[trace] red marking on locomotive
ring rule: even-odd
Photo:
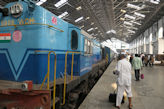
[[[52,23],[56,25],[57,25],[57,17],[56,19],[53,15],[52,19]]]

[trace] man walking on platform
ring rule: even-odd
[[[135,56],[133,60],[132,61],[132,65],[135,71],[135,75],[136,81],[137,81],[141,80],[139,79],[140,77],[140,71],[143,65],[141,60],[138,54],[135,54]]]
[[[117,91],[116,106],[119,109],[120,109],[121,102],[123,98],[123,95],[124,91],[126,92],[129,100],[129,109],[132,109],[132,105],[131,100],[132,96],[131,87],[131,65],[129,61],[127,61],[126,56],[123,54],[120,55],[120,60],[119,60],[117,65],[116,67],[116,71],[113,73],[118,75],[117,82]]]

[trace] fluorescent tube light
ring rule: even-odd
[[[111,33],[111,30],[110,30],[106,32],[107,34]]]
[[[159,4],[160,0],[149,0],[150,2],[155,4]]]
[[[137,30],[139,29],[135,27],[131,27],[131,29]]]
[[[83,8],[80,6],[75,9],[78,11],[82,9]]]
[[[107,34],[112,33],[116,34],[116,31],[112,29],[113,30],[110,30],[106,32]]]
[[[116,31],[115,30],[111,30],[112,33],[116,34]]]
[[[68,12],[65,12],[63,13],[57,17],[62,18],[68,15]]]
[[[124,21],[126,19],[124,18],[120,18],[120,20]]]
[[[84,28],[84,25],[83,25],[79,28]]]
[[[125,13],[125,18],[128,18],[134,20],[136,19],[136,17],[126,14]]]
[[[133,23],[138,25],[142,25],[139,23],[134,21],[130,21]]]
[[[142,8],[138,6],[133,4],[128,3],[127,6],[127,7],[139,10]]]
[[[124,20],[124,24],[127,25],[128,25],[132,26],[133,24],[129,22],[125,21]]]
[[[90,17],[88,17],[84,20],[86,20],[90,19]]]
[[[126,10],[121,9],[120,11],[123,13],[126,13]]]
[[[137,12],[134,12],[134,14],[140,17],[146,18],[145,17],[145,15]]]
[[[82,17],[81,17],[77,19],[76,18],[75,22],[78,22],[84,18]]]
[[[135,33],[135,31],[129,29],[127,30],[131,33]]]
[[[39,6],[41,5],[48,0],[40,0],[40,1],[35,4]]]
[[[93,28],[91,28],[87,30],[89,32],[93,30]]]
[[[68,1],[69,0],[61,0],[55,4],[55,7],[59,8],[65,5]]]
[[[98,29],[98,27],[95,27],[95,29]]]
[[[92,22],[91,25],[94,25],[94,22]]]

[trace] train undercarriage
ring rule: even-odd
[[[64,89],[64,78],[57,79],[55,89],[54,88],[54,83],[52,82],[49,83],[49,89],[48,91],[47,86],[45,83],[41,90],[40,86],[42,85],[31,84],[33,83],[30,81],[20,82],[22,83],[18,82],[5,81],[1,80],[0,85],[0,109],[51,109],[49,108],[56,109],[77,109],[78,107],[97,81],[101,76],[107,67],[109,63],[105,60],[102,60],[92,66],[92,71],[91,71],[87,73],[82,76],[74,76],[72,80],[71,81],[71,76],[67,75],[65,87]],[[55,92],[55,96],[54,98],[54,94]]]

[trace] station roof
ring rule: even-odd
[[[142,33],[154,23],[163,16],[164,16],[164,0],[40,0],[39,5],[40,5],[47,9],[56,15],[61,17],[64,20],[77,26],[86,31],[98,40],[102,42],[103,41],[110,39],[113,37],[122,40],[126,42],[130,42]],[[4,6],[7,3],[15,1],[19,1],[17,0],[0,0],[0,5]]]

